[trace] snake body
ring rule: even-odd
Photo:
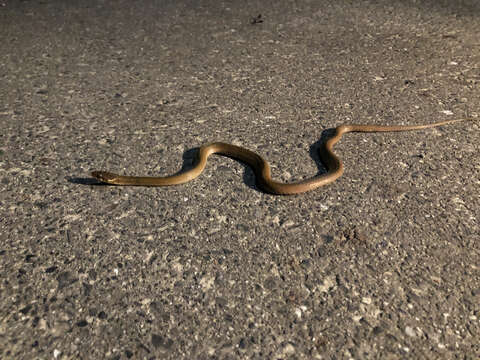
[[[366,125],[341,125],[335,128],[334,134],[327,141],[323,143],[320,149],[320,157],[327,170],[326,173],[295,183],[283,183],[272,180],[269,163],[259,155],[247,149],[230,144],[219,142],[212,143],[201,146],[198,152],[197,163],[192,169],[175,175],[163,177],[148,177],[124,176],[105,171],[95,171],[90,174],[94,177],[104,183],[115,185],[140,186],[164,186],[182,184],[194,179],[202,173],[207,163],[208,157],[213,154],[220,154],[237,159],[250,165],[254,171],[258,185],[264,190],[269,193],[285,195],[304,193],[333,182],[343,174],[344,169],[342,161],[333,153],[333,148],[343,135],[350,132],[399,132],[426,129],[458,122],[466,119],[457,119],[422,125],[392,126]]]

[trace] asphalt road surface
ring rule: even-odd
[[[0,359],[480,359],[480,3],[476,1],[326,1],[112,1],[0,0]],[[213,156],[202,176],[186,184],[165,188],[99,186],[89,175],[91,170],[108,170],[131,175],[168,175],[192,166],[197,146],[214,141],[228,142],[254,150],[270,161],[274,178],[290,183],[324,172],[317,153],[318,146],[338,124],[423,124],[457,118],[471,120],[439,128],[406,133],[347,134],[335,148],[345,164],[345,174],[332,185],[298,196],[275,196],[259,191],[251,168],[230,158]]]

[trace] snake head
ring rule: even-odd
[[[97,179],[102,182],[107,183],[114,183],[115,179],[118,178],[118,175],[110,172],[102,171],[93,171],[91,174],[91,176]]]

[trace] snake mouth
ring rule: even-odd
[[[102,182],[107,183],[112,183],[118,176],[119,175],[110,172],[102,171],[93,171],[92,173],[91,171],[91,176],[97,179]]]

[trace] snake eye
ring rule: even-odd
[[[91,176],[101,181],[102,182],[108,183],[114,180],[119,176],[115,174],[110,172],[102,171],[93,171],[91,174]]]

